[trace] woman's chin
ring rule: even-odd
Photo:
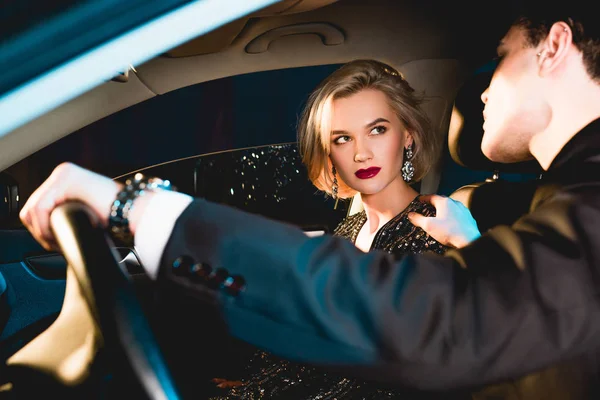
[[[383,189],[378,186],[376,187],[369,185],[360,185],[360,187],[355,189],[356,191],[360,193],[362,197],[369,196],[371,196],[377,194]]]

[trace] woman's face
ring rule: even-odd
[[[388,104],[386,95],[380,91],[372,89],[366,89],[347,97],[334,100],[332,104],[331,137],[331,146],[330,157],[341,179],[349,186],[362,194],[368,195],[377,194],[393,182],[403,181],[401,174],[404,148],[412,143],[412,137],[399,120],[393,110]]]

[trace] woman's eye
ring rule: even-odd
[[[350,138],[349,136],[338,136],[338,137],[334,139],[334,143],[337,144],[342,144],[347,142],[351,139]]]
[[[385,133],[387,130],[388,129],[384,126],[376,126],[371,130],[371,134],[372,134],[376,135]]]

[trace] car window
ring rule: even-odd
[[[44,148],[7,170],[19,183],[22,202],[41,184],[58,164],[68,161],[112,177],[121,177],[138,170],[150,168],[157,176],[172,179],[179,189],[188,193],[202,196],[283,220],[296,223],[303,221],[303,226],[314,225],[332,226],[331,220],[318,220],[331,216],[332,206],[308,181],[295,146],[297,120],[310,91],[339,65],[327,65],[260,72],[220,79],[191,86],[158,96],[100,120]],[[241,188],[244,177],[229,173],[244,167],[237,164],[245,157],[249,160],[257,160],[251,154],[254,147],[259,155],[268,155],[267,165],[258,162],[254,165],[259,187],[254,182],[255,191],[261,190],[261,200],[240,202],[237,195],[252,196],[251,185]],[[335,220],[344,212],[341,204],[333,215]],[[220,190],[225,187],[234,189],[234,196]],[[299,173],[289,174],[285,167],[291,167]],[[307,210],[303,217],[300,208],[304,203]],[[196,172],[198,180],[196,190],[193,179]],[[272,186],[279,181],[282,187]]]
[[[204,155],[148,168],[140,171],[149,176],[169,177],[176,190],[195,196],[295,225],[306,231],[330,233],[347,213],[349,201],[339,201],[337,207],[333,200],[315,187],[308,178],[307,171],[301,160],[297,145],[294,141],[290,143],[254,147]],[[122,178],[126,178],[134,174],[128,174]]]
[[[267,71],[231,77],[202,83],[159,95],[100,120],[51,144],[24,160],[46,177],[55,166],[64,161],[69,161],[103,174],[114,177],[138,169],[182,158],[228,150],[295,141],[297,120],[310,91],[325,77],[336,69],[336,65]]]
[[[305,230],[330,232],[345,215],[348,203],[340,201],[334,210],[335,202],[314,187],[308,178],[306,169],[302,163],[296,143],[254,148],[202,157],[197,160],[195,172],[196,194],[207,199],[239,208],[300,226]]]

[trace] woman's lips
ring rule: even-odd
[[[369,179],[377,175],[381,169],[382,168],[376,167],[370,167],[372,168],[365,169],[361,169],[355,172],[355,175],[360,179]]]

